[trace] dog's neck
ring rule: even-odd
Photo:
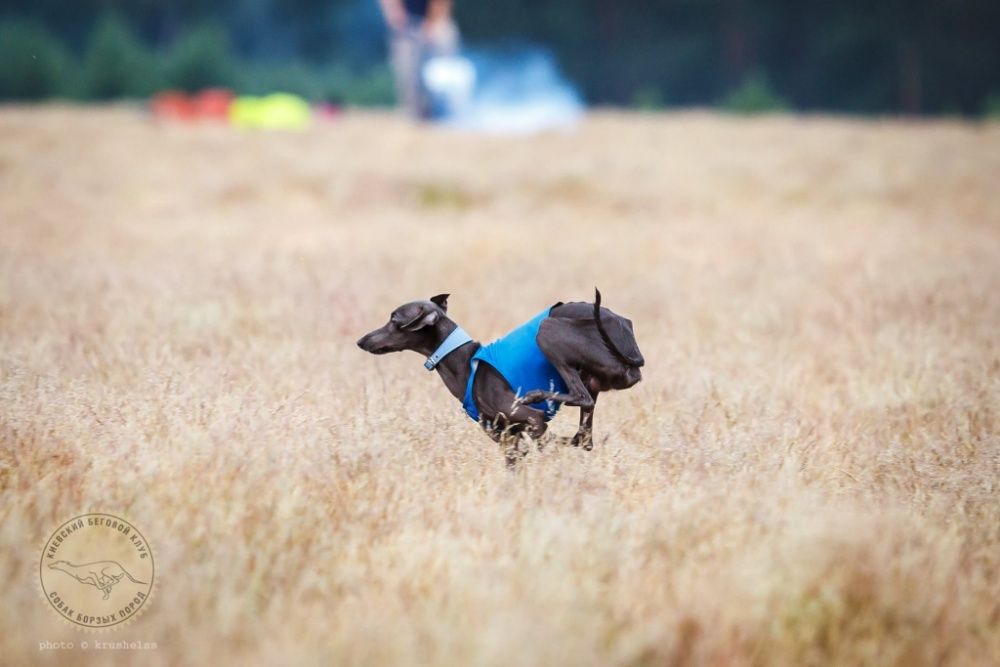
[[[469,377],[471,372],[470,365],[471,358],[480,347],[480,343],[472,341],[449,353],[436,365],[435,369],[451,394],[460,401],[463,401]],[[416,350],[425,356],[431,355],[452,332],[457,328],[457,324],[446,317],[439,323],[436,339],[430,348]]]

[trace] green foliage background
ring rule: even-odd
[[[808,3],[777,0],[512,0],[502,3],[456,0],[456,17],[469,47],[537,43],[551,49],[565,72],[591,104],[629,105],[647,109],[711,105],[742,114],[788,109],[872,113],[995,115],[1000,89],[1000,3],[995,0],[884,0],[878,3],[844,0],[833,3]],[[143,97],[160,88],[194,89],[219,84],[243,92],[292,91],[313,100],[326,99],[354,104],[384,104],[392,102],[391,78],[385,64],[385,35],[376,0],[41,0],[9,0],[0,10],[0,100],[36,100],[54,97],[94,100]]]

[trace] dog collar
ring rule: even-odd
[[[427,359],[424,364],[425,368],[429,371],[433,370],[445,356],[461,346],[473,340],[465,330],[460,327],[456,327]]]

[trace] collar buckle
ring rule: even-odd
[[[447,355],[463,345],[473,340],[469,334],[460,327],[455,328],[426,360],[423,366],[429,371],[433,370],[443,359]]]

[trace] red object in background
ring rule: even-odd
[[[154,116],[188,121],[193,120],[195,115],[195,109],[192,100],[187,94],[177,91],[165,91],[155,95],[150,101],[150,108]]]
[[[234,98],[233,93],[227,89],[219,88],[209,88],[201,91],[193,100],[196,114],[199,118],[209,118],[221,120],[228,120],[229,108]]]
[[[234,98],[233,93],[228,90],[220,88],[211,88],[202,91],[196,95],[190,95],[180,91],[164,91],[157,94],[150,100],[150,109],[155,116],[188,122],[201,119],[228,120],[229,107]]]

